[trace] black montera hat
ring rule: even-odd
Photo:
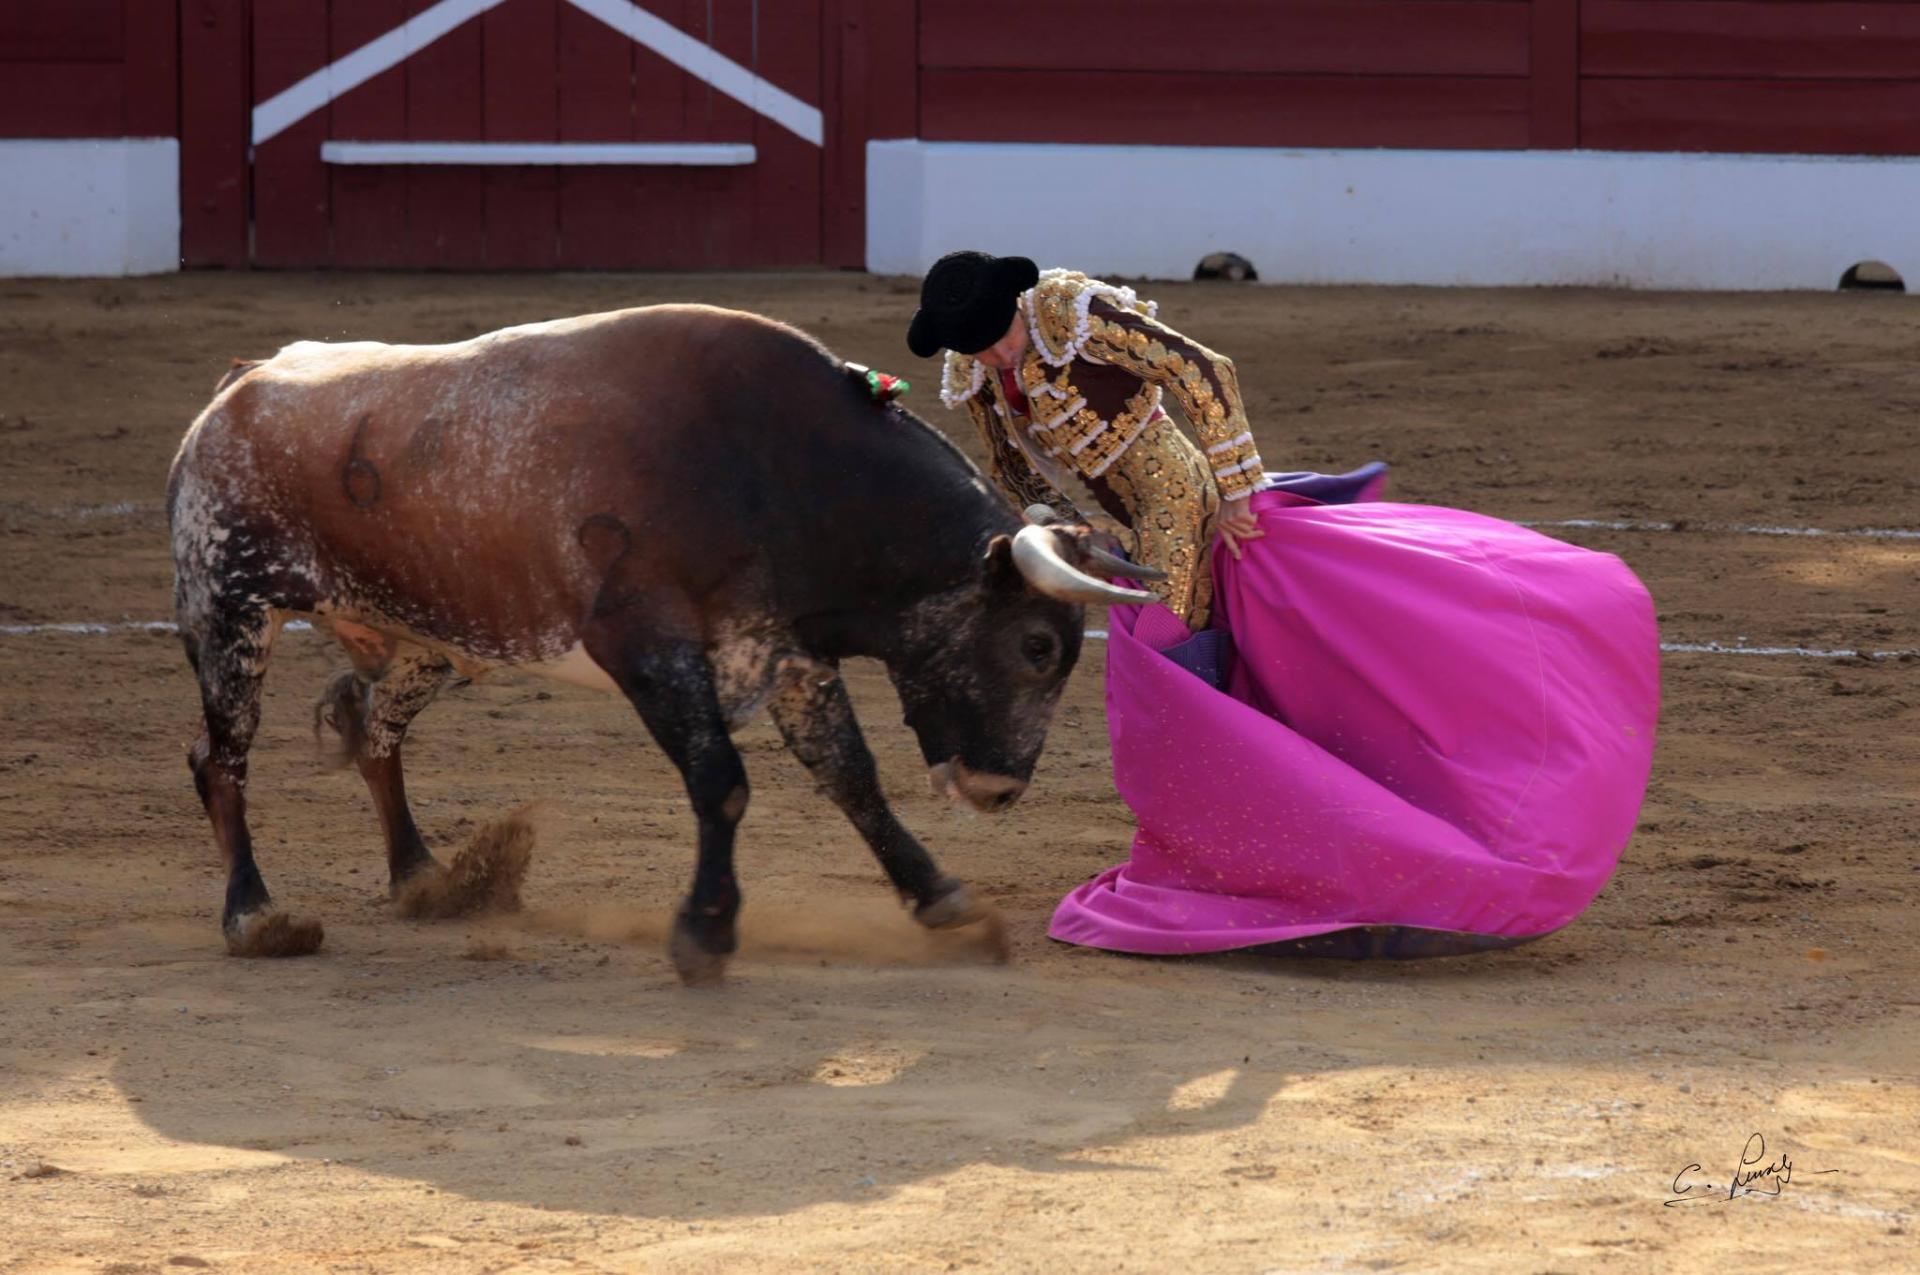
[[[1019,295],[1037,283],[1039,272],[1034,262],[1024,257],[997,257],[977,251],[958,251],[941,257],[924,278],[920,306],[910,325],[907,340],[912,353],[925,359],[945,348],[970,356],[997,343],[1011,325]]]

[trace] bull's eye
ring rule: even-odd
[[[1036,670],[1044,671],[1052,662],[1056,649],[1056,643],[1051,635],[1043,633],[1030,633],[1022,639],[1021,648],[1022,654]]]

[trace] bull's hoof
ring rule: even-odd
[[[396,904],[430,880],[443,879],[447,872],[446,866],[423,847],[417,857],[398,870],[398,875],[391,876],[389,884],[389,898]]]
[[[252,958],[274,958],[311,955],[321,947],[324,936],[323,926],[316,920],[292,917],[278,910],[244,914],[234,918],[223,928],[229,955]]]
[[[434,859],[429,858],[415,866],[403,877],[390,883],[390,897],[395,915],[408,919],[438,919],[457,916],[470,909],[451,886],[450,875],[446,867]]]
[[[996,963],[1006,963],[1010,960],[1011,948],[1004,921],[999,912],[990,906],[975,900],[964,885],[956,885],[945,894],[916,908],[914,912],[915,920],[930,930],[953,930],[976,926],[980,927],[975,933],[985,953]]]
[[[441,919],[487,913],[514,912],[521,909],[521,891],[536,837],[527,809],[523,807],[482,827],[446,868],[429,857],[393,889],[394,908],[400,916],[413,919]]]
[[[736,946],[735,930],[730,920],[723,925],[716,920],[700,922],[683,911],[676,918],[670,938],[670,957],[683,984],[690,987],[711,987],[723,982],[728,958]]]
[[[964,885],[957,884],[940,897],[918,905],[913,913],[917,922],[930,929],[943,929],[966,925],[985,918],[991,911],[975,901],[970,892]]]

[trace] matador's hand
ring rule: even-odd
[[[1250,499],[1223,502],[1216,520],[1216,535],[1237,560],[1243,556],[1242,542],[1263,537],[1264,533],[1250,507]]]

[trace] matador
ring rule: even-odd
[[[1260,534],[1245,502],[1264,477],[1231,361],[1156,320],[1156,304],[1120,287],[1065,269],[1040,270],[1028,259],[959,251],[943,257],[926,276],[908,344],[922,358],[947,350],[940,397],[949,408],[965,406],[987,446],[992,477],[1018,506],[1047,505],[1067,519],[1081,516],[1064,492],[1069,474],[1082,480],[1105,511],[1133,533],[1135,561],[1167,574],[1150,587],[1191,629],[1206,627],[1213,597],[1208,552],[1217,533],[1232,547]],[[1170,391],[1198,436],[1198,446],[1174,424],[1161,404]]]

